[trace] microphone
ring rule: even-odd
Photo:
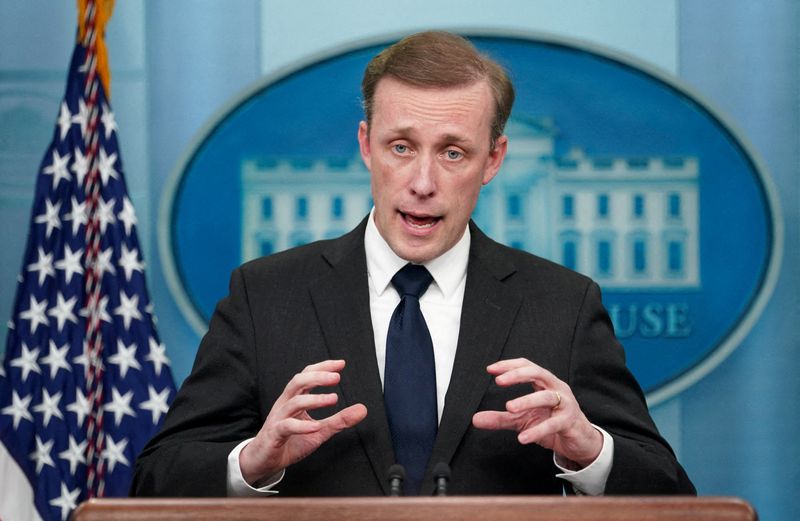
[[[434,496],[446,496],[448,483],[451,475],[451,470],[448,464],[444,462],[438,462],[433,470],[433,475],[436,486]]]
[[[406,474],[403,466],[399,464],[393,464],[388,470],[388,479],[390,490],[389,495],[393,497],[398,497],[402,495],[402,484]]]

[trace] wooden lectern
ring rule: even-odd
[[[418,498],[312,498],[130,499],[97,499],[82,503],[73,514],[72,521],[175,521],[179,520],[206,521],[234,520],[239,521],[489,521],[757,521],[757,515],[749,503],[737,498],[711,497],[613,497],[450,496]]]

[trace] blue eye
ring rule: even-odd
[[[400,154],[404,154],[408,152],[408,148],[406,145],[402,144],[397,144],[393,146],[394,151]]]
[[[456,160],[460,159],[463,155],[462,153],[456,150],[448,150],[447,152],[446,150],[446,155],[449,160]]]

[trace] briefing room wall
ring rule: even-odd
[[[795,332],[799,306],[800,271],[797,262],[800,255],[799,209],[800,195],[800,41],[796,29],[800,16],[800,5],[796,2],[736,2],[733,10],[730,2],[718,0],[707,2],[681,2],[679,76],[713,102],[734,122],[760,155],[779,192],[785,230],[784,256],[780,277],[768,305],[748,335],[724,363],[681,395],[683,414],[683,460],[689,464],[694,479],[700,483],[705,494],[737,494],[751,499],[759,508],[762,519],[800,519],[800,501],[783,490],[797,490],[800,483],[800,449],[795,441],[800,430],[800,410],[794,402],[772,397],[800,395],[800,343]]]
[[[790,329],[798,315],[798,149],[798,69],[797,4],[791,0],[768,2],[686,1],[542,2],[515,1],[405,2],[400,10],[396,3],[312,2],[287,6],[285,2],[246,0],[234,2],[182,0],[166,2],[118,2],[108,30],[113,96],[128,184],[138,216],[148,276],[162,338],[167,347],[178,383],[188,374],[199,339],[182,315],[166,283],[156,237],[159,204],[166,181],[202,126],[229,100],[259,78],[328,48],[373,37],[431,27],[508,29],[545,32],[597,43],[674,73],[728,115],[760,154],[778,189],[786,228],[785,256],[778,285],[763,314],[738,348],[715,370],[680,395],[654,408],[656,421],[676,448],[702,494],[738,494],[754,502],[765,520],[800,519],[800,505],[788,492],[800,486],[800,477],[792,464],[800,460],[795,440],[800,432],[797,367],[800,363],[799,347]],[[0,254],[0,312],[9,314],[29,216],[33,178],[52,129],[63,84],[75,22],[74,3],[1,1],[0,6],[0,48],[14,52],[0,52],[0,209],[5,247]],[[31,136],[23,158],[8,151],[12,132]],[[21,108],[31,111],[14,118]]]

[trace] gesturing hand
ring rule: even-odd
[[[595,460],[603,447],[603,435],[593,427],[581,410],[569,386],[545,369],[525,358],[497,362],[487,367],[487,371],[494,376],[497,385],[503,387],[527,383],[532,385],[534,392],[506,402],[506,411],[480,411],[473,416],[473,425],[477,428],[497,430],[513,430],[518,432],[518,441],[523,444],[535,443],[552,450],[562,458],[575,463],[578,468],[583,468]]]
[[[354,404],[322,420],[314,420],[307,411],[335,405],[339,399],[335,393],[321,394],[310,394],[311,390],[317,387],[335,386],[340,380],[340,372],[345,366],[344,360],[327,360],[307,367],[291,379],[273,406],[257,436],[240,452],[239,462],[243,477],[249,483],[253,484],[260,480],[274,475],[290,465],[303,459],[334,435],[344,429],[354,426],[366,417],[368,409],[362,404]]]

